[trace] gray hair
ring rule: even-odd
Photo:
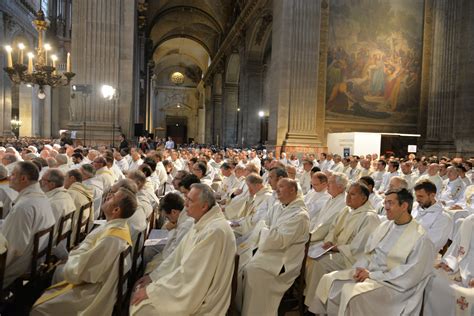
[[[68,163],[68,157],[64,154],[58,154],[55,158],[57,162],[58,165],[63,165]]]
[[[56,188],[61,187],[64,185],[64,181],[65,177],[63,173],[63,172],[58,169],[48,169],[47,173],[49,178],[48,181],[54,183],[55,187]]]
[[[191,185],[191,189],[194,188],[200,191],[199,198],[199,199],[202,203],[206,203],[208,207],[208,210],[212,208],[216,203],[216,202],[212,188],[205,184],[199,183],[195,183]]]
[[[330,175],[334,177],[337,186],[341,188],[346,189],[348,185],[349,181],[347,176],[343,173],[339,172],[332,172],[332,175]]]
[[[133,180],[129,179],[122,179],[114,184],[114,186],[116,186],[120,188],[124,188],[135,194],[138,192],[138,187],[136,183]]]
[[[94,167],[90,164],[85,164],[81,166],[81,170],[83,174],[90,178],[94,177],[96,173],[96,171]]]
[[[246,178],[246,182],[249,184],[257,185],[258,184],[262,184],[263,182],[263,178],[256,173],[250,173]]]
[[[395,176],[391,178],[389,182],[389,188],[387,189],[391,190],[408,189],[408,183],[404,178],[397,176]],[[396,187],[394,187],[390,186],[390,183],[394,180],[398,181],[399,185]]]
[[[10,162],[8,163],[13,163],[17,161],[18,160],[15,154],[11,153],[10,153],[3,155],[3,159],[7,160],[8,161]]]
[[[144,173],[142,171],[138,170],[133,170],[129,172],[128,171],[127,177],[136,183],[140,190],[145,184],[146,182],[146,177]]]

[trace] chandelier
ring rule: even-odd
[[[36,19],[32,22],[38,33],[38,45],[36,49],[36,55],[31,52],[27,53],[28,61],[27,65],[24,64],[24,52],[26,47],[23,43],[19,43],[16,52],[10,45],[4,46],[7,53],[7,67],[3,68],[13,83],[18,84],[22,83],[33,86],[38,85],[39,89],[38,98],[43,99],[46,97],[44,90],[44,86],[56,87],[69,85],[71,80],[76,74],[71,72],[70,53],[67,53],[67,60],[66,71],[61,74],[57,72],[56,63],[59,59],[55,54],[50,55],[51,63],[48,59],[48,53],[51,49],[50,45],[43,42],[44,31],[48,28],[48,22],[46,21],[40,3],[40,8],[37,14]],[[12,53],[17,54],[17,63],[13,63]]]

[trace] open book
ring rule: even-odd
[[[322,249],[324,248],[322,247],[324,243],[323,241],[316,243],[308,248],[308,257],[315,259],[319,258],[320,257],[330,250],[336,246],[334,245],[326,249]]]

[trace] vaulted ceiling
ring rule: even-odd
[[[153,59],[155,63],[155,75],[159,76],[164,72],[188,70],[188,75],[195,78],[190,78],[195,84],[199,83],[196,76],[205,73],[210,62],[217,51],[227,32],[232,25],[236,11],[242,1],[230,0],[147,0],[148,6],[146,13],[147,26],[146,24],[147,35],[153,43]]]

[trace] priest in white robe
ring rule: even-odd
[[[52,168],[47,171],[43,176],[40,181],[41,188],[45,193],[51,205],[56,224],[54,235],[53,245],[55,246],[61,218],[76,211],[76,207],[72,198],[68,193],[68,191],[63,187],[65,178],[63,172],[58,169]],[[69,222],[63,225],[63,232],[67,231],[73,223]]]
[[[310,232],[311,234],[311,243],[319,242],[327,236],[332,223],[336,217],[346,206],[346,190],[348,183],[348,179],[346,175],[342,173],[333,173],[328,179],[328,193],[332,196],[330,198],[318,214],[314,227]]]
[[[439,263],[435,264],[435,277],[429,283],[425,291],[425,297],[423,314],[427,316],[448,315],[474,315],[474,306],[474,215],[469,215],[463,222],[450,247]]]
[[[323,276],[316,292],[319,299],[319,306],[315,311],[320,314],[357,315],[419,315],[424,287],[432,274],[432,266],[435,253],[433,244],[423,228],[410,215],[414,197],[405,189],[395,191],[388,191],[385,197],[385,206],[388,220],[382,223],[372,234],[365,248],[365,255],[359,258],[352,269],[332,272]]]
[[[302,262],[309,231],[309,218],[306,207],[302,198],[298,196],[298,190],[296,181],[285,178],[278,182],[277,192],[280,203],[267,216],[265,222],[266,226],[261,230],[258,248],[248,264],[244,268],[243,306],[242,311],[242,316],[263,315],[276,315],[279,304],[285,292],[292,284],[300,272]]]
[[[113,172],[107,167],[107,164],[105,158],[101,157],[96,157],[92,163],[96,171],[96,177],[102,181],[103,185],[104,191],[106,191],[112,186],[115,181],[115,176]]]
[[[231,287],[236,249],[234,235],[220,208],[215,202],[214,193],[211,188],[204,184],[193,184],[186,200],[186,207],[188,215],[196,220],[194,226],[186,235],[171,255],[166,258],[156,270],[139,280],[131,299],[130,315],[225,315],[230,303]]]
[[[34,246],[33,242],[35,234],[40,231],[52,227],[56,223],[50,203],[38,184],[39,172],[36,166],[30,162],[17,162],[10,176],[10,187],[19,193],[18,197],[13,201],[14,205],[2,226],[1,231],[8,243],[8,251],[3,286],[7,287],[18,277],[30,271],[31,267],[31,260]],[[39,249],[43,249],[48,243],[47,238],[42,238]]]
[[[9,213],[12,207],[12,202],[17,198],[18,194],[18,192],[9,187],[8,172],[8,170],[2,165],[0,165],[0,205],[3,206],[3,214],[2,219],[4,219]]]
[[[303,160],[303,171],[297,175],[303,194],[304,195],[305,195],[309,192],[312,187],[311,185],[312,179],[311,174],[311,170],[313,167],[313,162],[308,159],[304,159],[306,160]]]
[[[323,275],[332,271],[348,269],[355,263],[359,255],[363,253],[365,245],[370,235],[380,223],[378,216],[372,205],[368,200],[369,194],[369,190],[363,183],[353,183],[350,187],[346,199],[346,206],[342,212],[338,214],[321,246],[315,245],[323,249],[331,249],[330,251],[318,258],[312,258],[308,255],[306,271],[305,303],[311,312],[315,300],[318,300],[316,296],[316,289]]]
[[[413,207],[412,215],[425,230],[433,243],[436,251],[440,251],[447,242],[453,227],[453,221],[450,215],[446,213],[443,206],[436,199],[436,193],[437,189],[434,183],[427,179],[423,179],[418,181],[414,188],[417,203]]]
[[[185,208],[184,207],[184,199],[179,194],[171,192],[169,193],[161,199],[159,209],[168,221],[166,227],[169,231],[166,244],[159,253],[155,252],[153,257],[153,246],[149,246],[145,248],[145,261],[149,261],[146,266],[145,273],[148,274],[157,268],[177,247],[186,234],[190,231],[194,224],[194,218],[188,216]],[[148,255],[150,259],[147,258]]]
[[[444,180],[442,189],[439,195],[439,199],[442,204],[449,207],[458,203],[462,198],[465,186],[464,182],[462,180],[459,176],[459,171],[455,166],[451,166],[447,168],[447,173],[448,179]]]
[[[104,189],[103,182],[95,176],[96,171],[92,165],[88,164],[83,164],[79,170],[81,171],[83,178],[83,184],[89,187],[93,190],[93,196],[94,214],[93,218],[96,219],[99,217],[100,211],[100,207],[102,202],[102,198],[104,193]]]
[[[307,207],[310,218],[310,232],[315,228],[317,218],[319,213],[324,206],[331,197],[327,190],[328,184],[328,179],[326,175],[322,172],[315,172],[311,178],[311,183],[312,187],[309,191],[304,197],[304,201]]]
[[[65,264],[58,267],[55,273],[54,280],[61,281],[48,288],[44,294],[37,300],[30,315],[62,315],[66,314],[90,316],[101,315],[111,315],[117,296],[117,290],[119,259],[121,253],[132,245],[127,219],[136,211],[136,199],[133,193],[125,189],[120,189],[101,206],[107,220],[106,224],[92,231],[85,239],[78,248],[71,251]],[[125,269],[130,269],[131,265],[130,257],[127,257]]]
[[[85,205],[93,201],[94,192],[92,188],[82,183],[83,179],[82,173],[78,169],[75,169],[68,171],[65,177],[64,186],[68,193],[71,197],[74,203],[76,213],[73,219],[73,230],[71,238],[71,244],[74,244],[75,238],[77,231],[77,224],[80,208]],[[93,227],[94,214],[88,215],[92,212],[93,213],[93,208],[84,210],[82,220],[83,221],[87,218],[89,218],[89,227]]]

